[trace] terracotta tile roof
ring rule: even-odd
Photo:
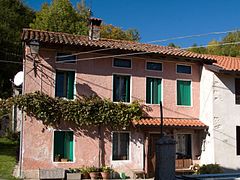
[[[169,55],[174,56],[183,57],[201,60],[203,62],[213,62],[212,58],[208,56],[201,54],[195,53],[180,49],[171,47],[159,46],[160,45],[147,44],[135,42],[121,40],[117,40],[101,38],[100,40],[89,40],[87,36],[75,35],[66,33],[56,32],[45,31],[41,30],[27,29],[23,29],[23,31],[21,39],[26,42],[33,40],[37,40],[42,43],[61,44],[69,45],[84,46],[107,48],[126,50],[134,51],[139,52],[154,53],[164,55]]]
[[[217,61],[217,62],[213,64],[213,65],[218,67],[222,69],[222,70],[231,71],[240,71],[240,57],[236,57],[222,56],[212,55],[208,55],[208,56]]]
[[[203,128],[207,128],[207,125],[206,125],[198,119],[180,118],[164,118],[163,123],[164,126],[179,127],[192,127]],[[147,126],[160,126],[160,122],[161,123],[159,118],[145,118],[147,119],[135,120],[133,122],[134,125]]]

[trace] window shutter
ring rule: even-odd
[[[75,72],[74,71],[70,71],[68,72],[67,73],[67,79],[68,77],[67,82],[67,88],[68,86],[67,90],[68,88],[67,93],[67,98],[69,99],[73,99],[74,93],[74,86]]]
[[[184,81],[178,80],[177,83],[177,105],[183,105],[190,106],[191,104],[191,82],[189,81]]]
[[[64,134],[60,131],[54,131],[54,156],[58,155],[59,153],[62,158],[64,157],[64,144],[63,140],[64,138]]]
[[[126,95],[125,98],[125,102],[130,102],[130,78],[126,76],[124,79],[125,79],[125,89],[126,87],[125,91]]]
[[[55,96],[58,97],[64,97],[64,74],[65,73],[61,72],[56,71],[56,76],[55,91]]]
[[[151,103],[151,99],[149,98],[153,97],[151,95],[151,83],[150,78],[147,78],[146,89],[146,101],[147,103]]]

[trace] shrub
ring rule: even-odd
[[[197,174],[216,174],[223,173],[223,171],[219,164],[206,164],[208,165],[204,165],[200,166],[199,170],[198,170]]]

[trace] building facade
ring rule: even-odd
[[[200,163],[202,142],[205,138],[208,123],[200,118],[200,83],[203,64],[211,64],[215,61],[210,57],[174,48],[118,40],[102,39],[93,40],[85,36],[77,36],[69,34],[28,29],[24,29],[22,36],[25,47],[23,94],[39,91],[53,97],[60,97],[73,100],[80,96],[96,95],[102,98],[109,99],[114,102],[120,102],[130,103],[137,100],[146,107],[142,119],[133,122],[131,127],[117,131],[106,126],[100,127],[78,127],[74,124],[62,122],[59,128],[47,127],[39,120],[25,114],[23,122],[22,135],[21,168],[25,177],[38,177],[38,168],[71,168],[75,167],[108,165],[120,172],[124,172],[130,176],[133,169],[144,170],[150,178],[154,176],[156,156],[155,151],[155,143],[160,137],[160,114],[159,105],[161,100],[163,104],[164,124],[164,134],[175,138],[177,142],[176,149],[177,156],[181,156]],[[40,48],[37,56],[33,57],[30,45],[33,41],[39,43]],[[202,115],[203,119],[208,116]],[[64,160],[60,162],[59,157]]]

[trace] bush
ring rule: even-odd
[[[219,164],[206,164],[208,165],[204,165],[200,166],[199,170],[198,170],[197,174],[216,174],[223,173],[223,171]]]

